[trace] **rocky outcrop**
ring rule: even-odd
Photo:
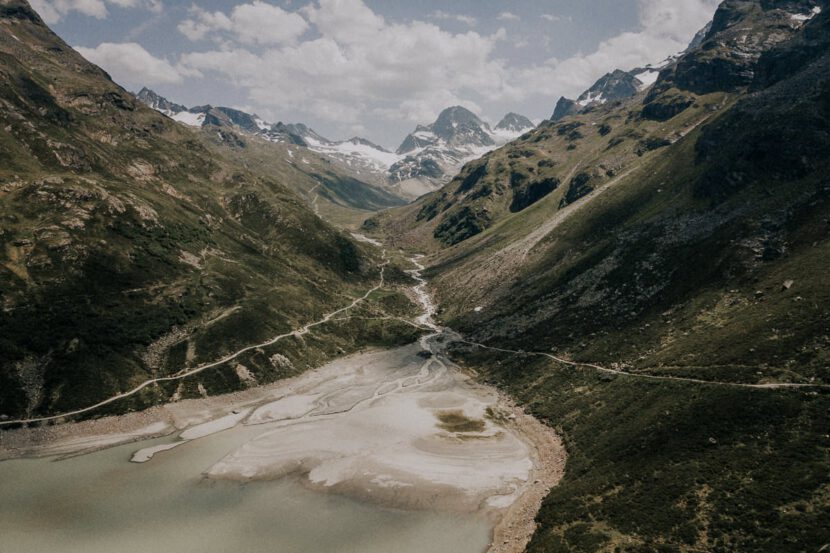
[[[637,78],[635,74],[647,72],[646,68],[641,68],[631,71],[623,71],[618,69],[604,75],[585,91],[575,101],[561,96],[558,101],[551,117],[551,121],[557,121],[563,118],[606,103],[630,98],[643,89],[644,83]]]
[[[774,2],[750,0],[727,0],[719,6],[709,29],[696,48],[690,49],[673,64],[661,71],[659,78],[646,99],[646,103],[650,103],[672,88],[702,94],[721,91],[730,92],[749,86],[752,82],[762,54],[794,36],[805,21],[813,17],[820,8],[818,0],[783,0]]]
[[[591,193],[595,189],[589,184],[592,178],[590,174],[582,172],[573,177],[569,183],[568,188],[564,196],[560,202],[559,207],[561,208],[571,204]]]
[[[560,97],[556,105],[550,120],[553,121],[558,121],[565,117],[578,112],[578,108],[575,101],[564,97]]]
[[[137,99],[146,105],[168,115],[169,115],[189,110],[185,106],[171,102],[165,98],[159,95],[154,91],[144,87],[136,95]]]

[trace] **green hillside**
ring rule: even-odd
[[[315,216],[306,202],[290,191],[301,177],[284,162],[272,161],[261,169],[240,151],[231,132],[219,138],[189,129],[142,105],[53,34],[25,2],[5,1],[0,5],[0,380],[0,414],[12,418],[64,412],[86,406],[145,381],[203,363],[311,322],[363,295],[380,280],[380,257]],[[259,384],[298,371],[358,345],[395,341],[396,332],[410,339],[412,330],[365,323],[338,323],[319,330],[330,338],[293,339],[237,359]],[[109,408],[114,411],[137,408],[171,398],[233,390],[248,385],[234,362],[171,387],[155,386]],[[334,182],[349,180],[330,169],[319,176]],[[382,309],[375,301],[364,309]],[[271,170],[281,162],[282,172]]]
[[[467,341],[514,352],[510,354],[458,343],[455,356],[512,394],[565,435],[569,456],[565,479],[546,499],[530,551],[818,551],[830,542],[828,430],[830,418],[830,281],[824,276],[830,264],[830,38],[830,10],[824,2],[723,2],[703,43],[662,70],[656,85],[627,100],[611,102],[541,126],[507,146],[467,165],[451,184],[415,204],[370,218],[364,226],[406,247],[430,253],[430,273],[445,324],[461,332]],[[824,10],[801,26],[790,16],[819,6]],[[569,365],[525,352],[545,352],[577,364]]]

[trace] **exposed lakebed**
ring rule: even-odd
[[[250,551],[427,551],[482,552],[490,545],[495,525],[525,500],[558,477],[559,470],[541,470],[543,457],[561,456],[561,447],[551,433],[510,405],[496,390],[477,384],[445,358],[442,348],[451,335],[431,323],[432,305],[416,270],[419,285],[412,290],[426,312],[416,323],[434,331],[413,345],[352,355],[287,381],[222,397],[179,402],[120,417],[110,427],[100,420],[65,426],[55,434],[26,441],[25,435],[7,434],[0,455],[27,457],[0,462],[0,550],[27,551],[59,550],[69,552],[173,550],[209,552],[236,549]],[[497,532],[498,545],[518,545],[528,536]],[[56,455],[86,453],[55,462]],[[516,521],[532,528],[532,520]]]

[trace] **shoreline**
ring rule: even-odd
[[[192,398],[156,405],[143,410],[79,421],[68,421],[33,427],[15,428],[0,428],[0,462],[13,459],[55,457],[59,459],[72,456],[83,455],[120,445],[168,436],[211,421],[236,410],[254,406],[291,393],[291,387],[308,374],[312,374],[334,362],[347,361],[354,357],[386,350],[372,347],[357,351],[295,376],[267,384],[224,394],[200,398]],[[148,427],[160,423],[166,423],[165,429],[152,432],[141,432]],[[56,448],[71,450],[66,453],[55,453]],[[120,436],[118,442],[106,440]]]
[[[454,333],[433,323],[434,306],[421,273],[423,269],[416,257],[411,260],[417,268],[409,272],[418,283],[409,290],[424,310],[415,323],[434,331],[410,345],[391,349],[371,348],[358,351],[288,379],[227,394],[163,404],[141,411],[83,421],[0,431],[0,460],[40,457],[67,458],[125,444],[179,434],[176,441],[137,450],[131,461],[143,462],[189,441],[238,427],[263,424],[263,435],[229,454],[202,474],[207,478],[241,482],[297,475],[309,489],[349,496],[360,501],[393,508],[469,513],[483,517],[491,528],[491,540],[486,553],[522,552],[536,529],[535,517],[545,496],[563,477],[566,454],[563,442],[553,429],[527,413],[500,389],[477,381],[475,371],[453,363],[444,352],[445,338]],[[481,421],[482,430],[441,430],[436,417],[460,406],[462,415]],[[375,391],[351,403],[347,396],[367,386],[376,385]],[[298,451],[285,451],[279,443],[300,443]],[[338,410],[331,410],[329,395],[342,402]],[[398,423],[387,426],[376,424],[385,417]],[[332,442],[329,434],[349,436]],[[367,420],[377,425],[366,433]],[[404,448],[394,440],[404,436]],[[425,350],[433,355],[416,359]]]
[[[563,441],[554,429],[527,413],[502,391],[497,389],[501,402],[508,406],[511,415],[516,417],[509,422],[530,448],[533,465],[526,487],[515,501],[503,512],[493,528],[491,545],[485,553],[523,553],[537,528],[535,518],[541,507],[543,501],[551,489],[559,483],[564,475],[567,453]]]
[[[550,488],[556,485],[563,475],[566,453],[562,441],[553,429],[528,414],[500,389],[479,382],[472,371],[451,363],[452,371],[463,380],[463,386],[479,397],[495,396],[494,410],[500,424],[511,431],[527,446],[532,464],[527,480],[519,487],[517,497],[506,507],[488,504],[488,497],[473,509],[452,493],[435,493],[447,488],[424,477],[401,496],[376,487],[377,494],[367,491],[362,485],[366,481],[344,482],[333,486],[307,481],[303,469],[286,475],[296,477],[308,488],[319,492],[346,495],[359,501],[397,509],[469,512],[483,517],[491,527],[491,541],[486,553],[509,553],[523,551],[535,531],[535,516]],[[244,420],[250,420],[253,412],[271,402],[303,393],[309,379],[330,382],[323,370],[334,364],[342,366],[371,355],[383,355],[391,350],[376,349],[352,354],[301,375],[279,382],[219,396],[192,399],[156,406],[143,411],[78,422],[70,422],[43,427],[0,431],[0,461],[13,459],[53,457],[60,459],[88,454],[113,447],[177,434],[181,435],[201,425],[208,425],[235,412],[244,414]],[[251,479],[233,477],[217,479],[243,483]],[[182,445],[190,440],[171,442]],[[416,342],[405,348],[415,349]]]

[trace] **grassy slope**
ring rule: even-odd
[[[535,415],[550,422],[566,439],[568,461],[563,482],[551,491],[536,519],[540,525],[528,551],[582,552],[818,551],[827,541],[826,527],[830,516],[830,486],[827,479],[830,413],[830,397],[807,391],[759,390],[640,380],[623,376],[613,377],[523,357],[508,357],[479,350],[458,350],[458,357],[476,368],[490,382],[502,387],[528,406]]]
[[[367,218],[379,210],[402,205],[405,201],[376,185],[359,180],[353,171],[305,148],[283,143],[273,143],[254,137],[234,132],[227,128],[206,127],[204,132],[212,146],[225,154],[233,157],[241,164],[258,174],[266,174],[284,184],[291,190],[311,204],[325,220],[331,221],[340,227],[357,228]]]
[[[4,1],[0,6],[0,231],[0,414],[19,415],[60,412],[87,405],[152,377],[176,371],[289,330],[347,303],[377,283],[379,256],[318,219],[284,182],[293,174],[267,175],[213,144],[206,136],[182,127],[139,103],[50,32],[24,2]],[[330,340],[290,345],[285,353],[299,367],[360,344],[370,336],[383,343],[401,334],[410,339],[411,329],[377,330],[362,322],[355,327],[331,325]],[[201,384],[212,393],[244,386],[232,367],[223,367]],[[242,359],[260,382],[279,377],[282,365],[263,359]],[[135,408],[169,398],[174,391],[154,387],[138,398],[113,406],[117,410]]]
[[[753,95],[742,90],[701,95],[669,88],[662,95],[695,99],[697,105],[660,124],[640,119],[641,98],[550,125],[491,155],[486,175],[457,195],[476,166],[471,164],[454,183],[417,205],[377,218],[379,229],[403,237],[403,245],[434,252],[432,274],[447,323],[479,341],[514,349],[557,351],[558,355],[645,372],[728,382],[830,382],[830,287],[825,275],[830,257],[830,190],[827,186],[830,109],[826,39],[828,13],[807,25],[803,39],[769,53],[757,73],[773,77],[757,83]],[[616,377],[519,355],[506,356],[458,346],[457,357],[475,367],[483,377],[509,391],[564,434],[570,455],[565,478],[546,500],[530,551],[817,551],[830,541],[826,529],[830,523],[828,412],[830,399],[825,391],[757,389]],[[563,185],[523,211],[510,212],[513,194],[509,172],[496,166],[537,164],[548,156],[555,162],[548,174],[567,184],[574,165],[596,168],[619,159],[622,179],[599,177],[597,192],[562,208]],[[646,153],[617,156],[596,129],[616,113],[618,124],[606,138],[642,132],[671,140],[707,111],[712,117],[673,144]],[[441,218],[463,207],[488,216],[478,234],[451,245],[437,232]],[[569,140],[558,131],[576,120],[583,138]],[[541,227],[546,229],[530,250],[522,250],[523,241]],[[438,206],[436,218],[417,218],[425,206]],[[729,3],[756,16],[759,10],[745,2]],[[787,16],[778,14],[770,27],[777,29]]]

